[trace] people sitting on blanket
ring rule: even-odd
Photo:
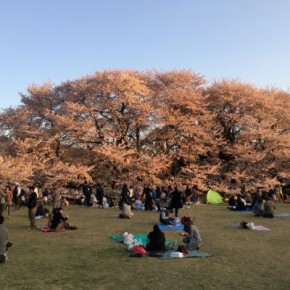
[[[260,200],[256,200],[254,204],[251,206],[254,214],[256,216],[262,216],[264,212],[264,203],[262,199],[258,199]]]
[[[273,218],[274,216],[275,206],[272,200],[267,196],[266,196],[264,201],[261,199],[258,200],[253,206],[253,212],[255,216],[262,216],[268,218]]]
[[[91,193],[90,198],[89,205],[93,207],[96,207],[98,203],[97,199],[94,193]]]
[[[261,204],[262,202],[262,193],[259,191],[255,193],[252,199],[252,201],[250,207],[252,210],[254,207],[257,203]]]
[[[251,191],[246,191],[244,196],[245,198],[246,203],[247,205],[251,205],[252,201],[252,196],[250,192]]]
[[[145,208],[139,196],[138,199],[135,200],[134,207],[135,210],[144,210]]]
[[[42,205],[39,205],[36,210],[36,212],[35,216],[39,218],[43,217],[47,217],[49,214],[49,210]]]
[[[76,201],[75,204],[81,206],[83,206],[85,201],[85,197],[84,196],[80,196]]]
[[[274,218],[274,214],[275,206],[271,199],[268,197],[265,198],[264,206],[263,217],[268,218]]]
[[[109,205],[108,198],[109,197],[105,196],[103,198],[103,207],[105,208],[109,208]]]
[[[181,218],[181,222],[184,226],[184,230],[179,234],[182,236],[184,236],[183,241],[188,249],[193,250],[199,250],[199,245],[201,241],[201,237],[198,229],[194,224],[194,220],[189,217],[183,217]]]
[[[164,210],[160,210],[159,220],[161,224],[168,225],[173,225],[175,221],[175,219],[174,218],[169,216],[169,210],[167,209],[162,209]]]
[[[110,199],[109,203],[109,207],[112,208],[118,208],[118,204],[116,200],[117,199],[113,197],[113,198]]]
[[[246,200],[241,196],[243,195],[239,194],[237,195],[236,206],[227,207],[230,208],[228,209],[240,211],[248,209],[247,208]]]
[[[157,224],[156,223],[153,227],[153,231],[148,234],[147,239],[148,237],[148,242],[146,246],[146,250],[149,252],[164,252],[166,251],[165,242],[165,236],[163,232],[162,232]]]
[[[228,201],[228,205],[231,207],[236,207],[237,205],[237,196],[235,195],[231,195]]]
[[[130,219],[134,214],[133,212],[132,214],[130,202],[129,198],[124,198],[122,205],[122,211],[119,215],[119,218]]]
[[[63,206],[69,206],[69,200],[67,198],[63,197],[61,197],[60,205]]]
[[[59,231],[65,229],[67,229],[74,230],[78,228],[75,226],[70,225],[69,221],[68,220],[68,216],[64,216],[63,213],[63,208],[61,207],[53,209],[53,212],[52,217],[50,214],[50,225],[49,223],[50,228],[56,231]]]

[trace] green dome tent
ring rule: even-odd
[[[223,203],[222,197],[221,197],[219,193],[213,190],[209,190],[207,193],[206,198],[206,203],[213,204],[219,204]]]

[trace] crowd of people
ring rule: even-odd
[[[127,184],[123,184],[118,197],[106,194],[103,187],[99,182],[94,186],[85,180],[78,190],[78,197],[70,198],[64,195],[60,189],[56,187],[46,188],[41,192],[36,185],[29,186],[27,190],[21,187],[19,183],[2,185],[0,187],[0,262],[6,260],[8,248],[12,245],[8,240],[8,233],[3,225],[7,211],[7,219],[11,218],[11,213],[18,210],[24,206],[28,208],[28,212],[29,224],[28,229],[36,229],[36,216],[48,216],[48,227],[54,231],[60,231],[64,229],[78,229],[70,224],[67,216],[63,215],[64,207],[72,203],[83,206],[103,208],[114,207],[120,209],[119,218],[129,219],[134,216],[133,210],[141,210],[150,211],[155,210],[159,212],[159,222],[164,225],[170,226],[176,223],[179,214],[179,210],[183,207],[188,207],[192,204],[197,204],[202,203],[204,196],[204,192],[200,191],[196,185],[192,186],[188,185],[181,190],[176,186],[171,186],[165,187],[144,185],[143,190],[137,190]],[[252,193],[246,191],[244,186],[239,192],[235,192],[224,196],[229,205],[229,209],[236,211],[249,209],[257,216],[261,216],[269,218],[274,218],[275,202],[285,202],[286,198],[281,186],[277,186],[266,191],[261,188],[257,188],[256,192]],[[194,220],[189,217],[183,217],[180,221],[184,226],[184,231],[181,232],[186,249],[199,249],[199,244],[201,240],[199,232],[197,228],[194,224]],[[156,223],[148,236],[148,241],[147,250],[152,251],[166,251],[164,234]],[[51,206],[51,210],[46,207]]]
[[[253,195],[248,192],[241,192],[235,195],[231,195],[228,200],[229,207],[228,208],[235,211],[241,211],[248,210],[253,211],[255,216],[262,216],[268,218],[273,218],[276,207],[275,206],[275,202],[285,202],[287,198],[284,195],[281,187],[279,186],[274,187],[276,188],[266,191],[261,188],[257,188],[256,192]]]

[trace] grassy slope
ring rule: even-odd
[[[196,215],[196,223],[200,230],[203,241],[201,250],[213,254],[214,257],[203,259],[175,259],[165,260],[147,257],[139,258],[129,258],[129,253],[125,247],[107,238],[111,234],[119,234],[125,231],[136,233],[150,232],[159,215],[155,212],[136,212],[132,220],[117,219],[118,209],[102,209],[71,206],[65,209],[72,223],[81,227],[76,231],[68,231],[61,233],[42,233],[38,231],[30,231],[25,228],[28,222],[26,209],[15,212],[10,220],[6,220],[6,225],[9,230],[10,239],[13,243],[7,263],[0,266],[1,289],[95,289],[251,289],[289,289],[290,278],[288,274],[290,266],[289,240],[290,236],[290,218],[276,218],[272,220],[253,217],[251,213],[236,213],[226,210],[224,206],[201,205],[203,206],[193,206],[189,209],[182,209],[180,215]],[[232,222],[238,222],[243,219],[252,220],[256,224],[261,224],[272,229],[267,232],[261,232],[231,228],[227,225]],[[165,231],[167,239],[180,239],[177,231]],[[279,212],[290,212],[290,204],[277,205]],[[39,220],[38,225],[44,224],[47,220]]]

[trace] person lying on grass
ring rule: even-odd
[[[148,237],[148,242],[146,246],[146,250],[149,252],[164,252],[166,251],[165,242],[165,236],[163,232],[162,232],[157,224],[156,223],[153,227],[153,231],[148,234],[147,239]]]
[[[69,221],[68,220],[68,216],[64,216],[63,213],[63,208],[61,207],[54,209],[53,214],[54,215],[50,216],[50,228],[54,230],[55,231],[60,231],[64,229],[69,229],[74,230],[78,228],[75,226],[70,225]]]
[[[188,249],[197,250],[199,250],[199,245],[201,241],[201,237],[198,229],[194,224],[194,220],[189,217],[183,217],[182,219],[181,217],[181,222],[184,226],[184,230],[179,234],[182,236],[184,236],[183,241]]]

